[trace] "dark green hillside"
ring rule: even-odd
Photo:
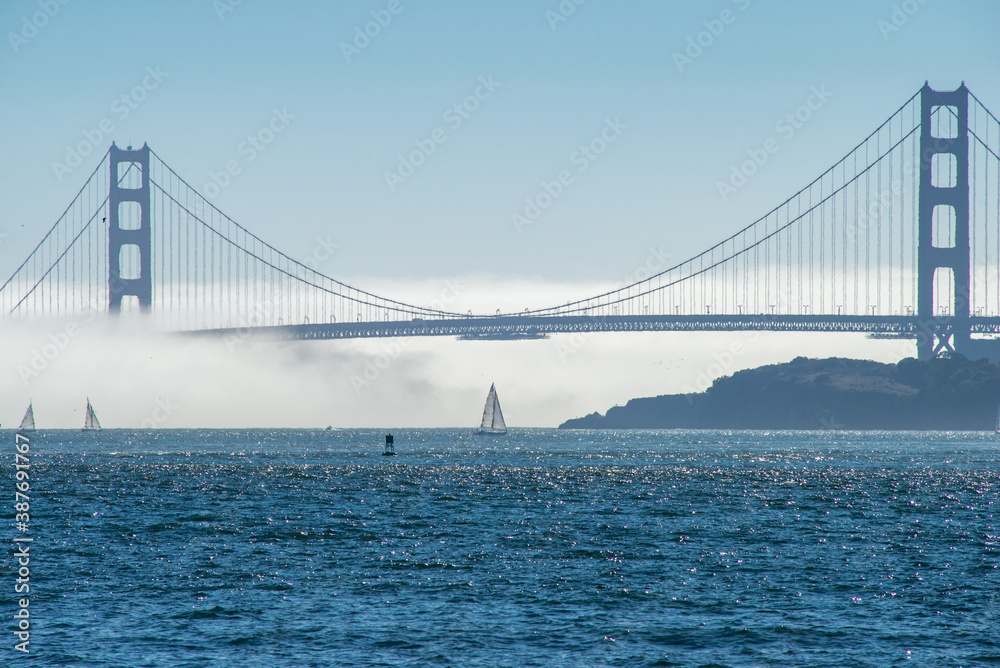
[[[597,413],[563,423],[560,428],[722,428],[745,429],[838,429],[993,430],[1000,400],[1000,368],[985,362],[954,357],[923,362],[908,358],[895,365],[841,358],[819,359],[796,358],[790,362],[741,371],[715,381],[704,393],[635,399],[622,406],[612,408],[603,416]]]

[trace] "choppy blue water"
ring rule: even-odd
[[[31,656],[13,651],[16,564],[9,550],[0,567],[3,665],[132,667],[257,666],[974,666],[1000,664],[1000,445],[991,434],[951,433],[577,432],[517,429],[505,437],[474,436],[459,430],[396,430],[397,458],[381,457],[382,431],[134,431],[38,431],[32,442]],[[13,499],[13,432],[4,431],[4,483]]]

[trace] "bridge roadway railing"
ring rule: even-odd
[[[867,333],[895,338],[914,338],[927,331],[929,324],[913,316],[857,316],[742,314],[738,315],[658,316],[474,316],[452,319],[419,319],[378,322],[291,324],[287,325],[197,330],[188,333],[205,336],[251,337],[278,340],[305,340],[445,336],[474,340],[508,340],[541,338],[559,333],[667,331],[750,331]],[[973,334],[1000,334],[1000,317],[972,317],[965,320]],[[950,326],[953,318],[941,316],[934,319],[933,326]]]

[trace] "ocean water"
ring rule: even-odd
[[[10,549],[1,563],[3,666],[171,667],[398,666],[984,666],[1000,664],[1000,444],[991,433],[932,433],[512,430],[506,437],[474,436],[466,430],[396,430],[397,457],[382,457],[383,431],[220,430],[40,431],[32,436],[30,527],[25,534],[8,525],[8,536],[31,536],[30,655],[14,651],[17,564]],[[14,518],[14,434],[3,430],[5,475],[10,521]]]

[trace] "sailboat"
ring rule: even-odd
[[[997,417],[995,427],[995,434],[996,434],[1000,435],[1000,405],[998,405]]]
[[[86,410],[85,423],[83,429],[85,431],[92,431],[100,430],[101,426],[90,402],[88,397]]]
[[[18,431],[35,431],[35,424],[32,405],[29,401],[29,406],[26,411],[18,429]]]
[[[497,394],[495,388],[495,384],[491,384],[490,390],[486,400],[481,424],[478,434],[506,434],[507,430]]]

